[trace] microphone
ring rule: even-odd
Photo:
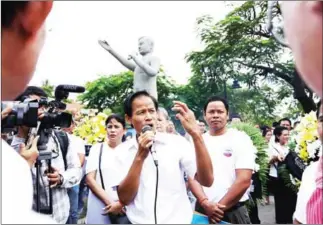
[[[55,90],[56,91],[61,91],[70,92],[77,93],[81,93],[85,92],[85,88],[83,86],[71,85],[58,85]]]
[[[155,166],[157,167],[158,165],[158,160],[156,152],[156,150],[151,146],[149,149],[151,153],[152,157],[154,161]],[[143,134],[147,132],[148,131],[152,131],[152,127],[149,125],[145,125],[142,129],[141,133]]]

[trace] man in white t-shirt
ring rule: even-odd
[[[126,212],[131,223],[140,224],[147,223],[176,224],[180,223],[185,224],[190,224],[193,217],[193,211],[187,195],[185,182],[183,178],[185,171],[189,176],[194,177],[206,186],[211,186],[213,179],[212,165],[193,113],[184,103],[178,102],[174,102],[173,110],[177,112],[176,116],[181,122],[183,126],[192,137],[196,151],[182,136],[163,133],[155,133],[156,128],[158,104],[156,100],[145,91],[133,93],[125,102],[125,110],[127,120],[134,128],[139,136],[118,146],[118,150],[119,154],[117,158],[119,164],[124,170],[120,171],[121,176],[121,180],[118,190],[119,201],[126,206]],[[152,130],[146,132],[142,132],[143,126],[151,126]],[[150,153],[150,149],[157,154],[154,156]]]
[[[38,57],[44,41],[45,30],[43,25],[52,7],[53,1],[35,1],[31,2],[27,1],[21,2],[5,1],[1,3],[1,44],[2,48],[1,81],[1,101],[9,101],[15,99],[25,88],[32,77]],[[2,194],[2,223],[6,224],[15,223],[33,224],[38,223],[51,223],[52,224],[56,222],[47,216],[41,215],[32,211],[33,193],[33,189],[30,168],[37,157],[37,146],[36,148],[37,138],[30,149],[26,150],[23,144],[20,147],[20,155],[9,146],[6,142],[2,140]],[[22,155],[26,160],[21,157]]]
[[[211,222],[215,223],[221,220],[231,223],[250,223],[250,219],[245,204],[248,199],[248,190],[251,184],[251,179],[253,171],[255,167],[255,156],[256,150],[249,136],[246,134],[235,129],[226,129],[228,118],[229,107],[225,99],[214,96],[209,99],[204,107],[204,117],[209,127],[209,132],[203,135],[204,140],[209,152],[212,162],[214,174],[214,181],[211,187],[203,187],[195,181],[190,178],[189,183],[190,188],[198,201],[196,210],[202,213],[207,214]]]

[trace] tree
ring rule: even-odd
[[[105,109],[110,109],[114,113],[118,113],[123,114],[123,103],[127,96],[133,92],[133,72],[129,71],[125,72],[121,72],[121,73],[108,76],[102,75],[96,80],[89,82],[85,86],[86,88],[86,92],[80,95],[78,98],[87,108],[96,108],[101,112]],[[173,92],[175,88],[174,82],[162,72],[157,77],[158,100],[160,105],[164,106],[166,108],[170,107],[172,100],[175,96]]]
[[[205,102],[206,104],[207,99],[213,95],[219,94],[221,91],[217,83],[211,78],[204,79],[201,74],[194,74],[189,80],[189,82],[185,85],[184,85],[178,87],[176,92],[177,96],[176,96],[178,100],[179,100],[186,103],[190,109],[194,112],[197,119],[203,119],[203,109]]]
[[[86,108],[93,108],[98,109],[101,113],[105,109],[111,109],[114,113],[122,112],[122,103],[125,98],[132,92],[132,83],[133,79],[132,72],[128,71],[129,72],[122,72],[122,73],[109,76],[101,76],[97,79],[91,82],[87,82],[85,86],[87,91],[77,97],[82,103],[86,105]]]
[[[230,108],[231,113],[238,112],[244,121],[255,124],[262,124],[271,125],[278,117],[275,111],[276,107],[280,103],[279,98],[279,92],[277,93],[268,86],[259,87],[257,90],[245,88],[237,89],[233,89],[227,84],[227,98]],[[177,88],[177,98],[187,104],[190,109],[194,112],[197,119],[203,120],[203,108],[208,98],[214,95],[224,96],[223,91],[215,83],[210,81],[206,83],[199,75],[193,75],[187,84]]]
[[[41,87],[45,92],[48,96],[48,97],[53,98],[54,96],[54,92],[55,86],[50,84],[49,80],[47,78],[44,82],[43,80]]]
[[[263,125],[270,125],[279,118],[275,111],[276,108],[279,103],[278,99],[278,95],[273,89],[268,86],[263,86],[257,90],[253,89],[247,89],[229,90],[229,104],[231,101],[231,112],[238,112],[244,121],[249,123]]]
[[[290,50],[279,44],[265,28],[267,8],[268,1],[247,1],[232,11],[221,21],[214,23],[210,16],[204,16],[197,19],[198,33],[205,46],[204,51],[197,51],[189,53],[186,58],[191,65],[194,75],[198,76],[206,82],[211,79],[223,90],[223,82],[229,79],[236,79],[243,83],[247,84],[249,88],[257,90],[261,85],[265,83],[277,86],[289,87],[293,90],[294,96],[301,104],[305,112],[317,109],[313,99],[313,93],[304,83],[300,78],[292,60]],[[282,14],[278,5],[273,11],[273,16],[277,18]]]

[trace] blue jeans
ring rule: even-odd
[[[78,199],[79,197],[78,206],[78,211],[79,217],[81,217],[83,212],[84,206],[86,203],[89,192],[88,188],[85,181],[86,176],[84,176],[81,181],[79,187],[79,194]]]
[[[76,185],[69,189],[68,190],[68,194],[70,202],[70,208],[69,217],[67,221],[67,224],[77,224],[78,220],[78,208],[79,190],[79,185]]]

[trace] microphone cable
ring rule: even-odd
[[[156,167],[156,185],[155,194],[154,209],[154,214],[155,224],[157,224],[157,201],[158,191],[159,175],[158,161],[156,160],[154,160],[154,163]]]

